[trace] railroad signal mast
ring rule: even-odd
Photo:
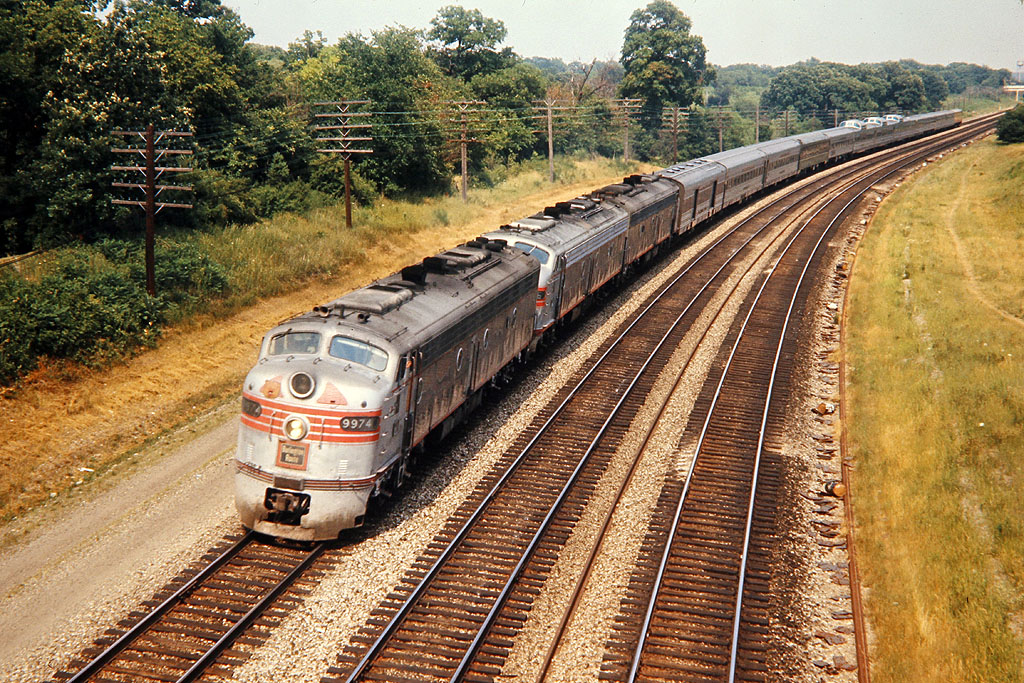
[[[168,146],[157,148],[158,144],[180,138],[191,137],[192,132],[176,131],[156,131],[153,124],[149,124],[145,131],[112,131],[115,136],[131,138],[140,137],[143,146],[116,148],[111,149],[114,153],[142,157],[143,165],[133,166],[112,165],[111,170],[129,173],[142,173],[142,182],[113,182],[112,186],[116,188],[141,190],[144,194],[144,200],[112,199],[114,205],[136,206],[144,209],[146,217],[145,262],[147,293],[155,297],[155,215],[165,208],[192,209],[191,203],[157,201],[162,192],[191,192],[194,188],[190,185],[158,184],[158,180],[166,174],[192,171],[192,167],[166,165],[158,166],[159,162],[166,158],[172,160],[179,156],[193,154],[192,149],[181,149]]]
[[[320,143],[329,143],[330,146],[318,149],[318,153],[341,154],[344,164],[345,202],[346,210],[346,228],[352,228],[350,161],[353,154],[370,154],[374,151],[369,148],[361,148],[351,147],[355,143],[372,142],[373,138],[367,133],[373,124],[365,122],[372,113],[351,110],[351,108],[369,104],[370,100],[341,100],[335,101],[313,103],[322,110],[314,114],[314,118],[327,123],[313,127],[315,137],[314,141]]]

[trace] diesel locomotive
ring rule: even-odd
[[[641,265],[676,237],[698,230],[709,218],[767,188],[836,162],[960,124],[959,110],[909,116],[878,127],[839,127],[776,139],[680,163],[653,174],[639,174],[525,217],[372,283],[276,326],[264,336],[256,364],[244,380],[235,468],[235,501],[243,525],[271,536],[303,541],[335,538],[342,530],[362,525],[369,501],[402,485],[413,457],[434,439],[442,438],[481,402],[485,387],[511,370],[560,324],[573,320],[603,287]]]

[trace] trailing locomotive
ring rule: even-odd
[[[560,323],[574,319],[602,288],[652,257],[674,237],[694,231],[712,216],[770,187],[838,161],[960,124],[959,110],[911,116],[877,128],[833,128],[765,142],[678,164],[651,175],[636,175],[524,218],[374,282],[272,328],[262,341],[258,362],[245,378],[235,468],[236,506],[244,526],[272,536],[300,540],[334,539],[343,529],[361,525],[370,499],[393,490],[404,482],[411,459],[431,439],[442,438],[481,402],[484,388],[526,355]]]

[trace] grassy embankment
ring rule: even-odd
[[[849,437],[855,459],[854,497],[859,553],[874,637],[870,645],[874,681],[1024,681],[1024,524],[1020,492],[1024,484],[1024,200],[1024,145],[1002,146],[989,139],[954,154],[901,187],[880,209],[859,251],[851,287],[847,336]]]

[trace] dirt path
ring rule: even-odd
[[[961,175],[956,198],[946,217],[946,226],[956,253],[957,260],[964,272],[966,286],[974,297],[984,306],[1004,319],[1019,326],[1024,327],[1024,320],[1001,308],[993,302],[982,292],[970,260],[955,227],[958,224],[964,224],[964,218],[970,218],[970,212],[965,210],[963,206],[968,199],[972,176],[969,172]],[[976,166],[972,164],[970,171],[975,171]]]

